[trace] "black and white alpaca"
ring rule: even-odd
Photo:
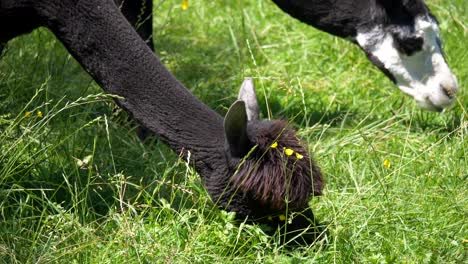
[[[281,216],[288,211],[291,221],[287,226],[286,239],[309,243],[313,242],[319,234],[313,214],[307,203],[312,196],[321,194],[323,186],[322,176],[291,128],[283,121],[258,121],[258,107],[252,80],[247,79],[242,86],[238,100],[230,108],[224,119],[192,95],[162,64],[122,15],[115,3],[111,0],[0,0],[0,25],[10,25],[0,31],[0,41],[6,41],[41,26],[49,28],[76,59],[106,92],[121,96],[117,103],[128,112],[143,126],[156,134],[175,151],[187,156],[190,151],[193,165],[199,173],[214,202],[221,207],[234,212],[241,221],[245,218],[272,226],[283,226],[287,223]],[[292,150],[298,155],[287,155],[283,148]]]
[[[287,13],[305,23],[336,36],[350,40],[361,48],[366,54],[370,61],[392,80],[402,91],[415,99],[420,106],[429,110],[440,111],[454,103],[458,88],[456,77],[452,73],[446,62],[443,54],[437,20],[432,14],[423,0],[291,0],[271,0]],[[143,22],[147,22],[151,15],[149,11],[150,0],[132,0],[133,6],[123,6],[122,11],[138,29],[144,40],[151,40],[151,24],[137,23],[134,18],[139,11]],[[129,0],[118,0],[124,2]]]
[[[329,33],[350,40],[359,46],[366,54],[370,61],[389,77],[403,92],[414,98],[421,107],[431,110],[440,111],[454,103],[458,88],[456,77],[452,73],[444,58],[437,21],[423,0],[313,0],[272,0],[284,11],[303,22]]]

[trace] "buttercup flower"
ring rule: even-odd
[[[270,147],[273,148],[277,148],[278,144],[279,143],[275,142],[273,144],[272,143]]]
[[[24,118],[29,118],[31,116],[31,112],[27,111],[26,111],[24,115],[26,117]]]
[[[390,161],[387,159],[385,159],[383,163],[384,167],[388,169],[390,168]]]
[[[305,157],[297,152],[295,154],[297,159],[299,159],[299,160],[304,158]]]
[[[286,148],[285,151],[285,153],[287,156],[291,156],[294,152],[292,149],[288,148]]]
[[[37,117],[39,118],[43,118],[43,113],[41,111],[37,111]]]
[[[183,0],[181,6],[182,10],[187,10],[188,8],[188,0]]]

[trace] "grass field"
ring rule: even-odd
[[[155,45],[160,58],[185,86],[215,110],[223,114],[235,99],[238,87],[246,76],[254,76],[264,118],[289,119],[298,129],[324,172],[327,183],[323,197],[313,199],[310,204],[319,219],[328,226],[329,242],[289,251],[279,244],[277,236],[269,237],[257,226],[234,223],[232,214],[218,210],[211,201],[196,172],[162,143],[154,140],[143,143],[137,138],[134,125],[127,122],[125,116],[113,113],[114,104],[80,67],[51,33],[43,29],[11,41],[0,61],[0,262],[7,263],[296,263],[466,263],[468,256],[468,90],[468,5],[465,0],[429,0],[429,5],[440,21],[447,59],[458,79],[461,90],[455,107],[442,113],[423,112],[367,61],[363,53],[349,43],[306,26],[287,16],[269,1],[255,0],[189,1],[188,10],[181,10],[181,0],[174,0],[155,5]]]

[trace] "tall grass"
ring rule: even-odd
[[[154,38],[158,55],[171,71],[204,102],[223,115],[234,99],[243,77],[251,76],[255,79],[264,117],[292,119],[326,175],[327,184],[324,196],[310,201],[318,218],[328,226],[329,242],[290,251],[281,246],[277,236],[267,236],[259,226],[234,223],[232,214],[219,210],[213,205],[196,172],[158,140],[139,141],[133,125],[112,111],[113,103],[70,56],[48,31],[42,29],[9,42],[0,61],[0,261],[6,263],[117,263],[162,262],[271,263],[276,262],[401,263],[462,263],[466,261],[467,239],[468,114],[466,85],[468,78],[467,6],[464,0],[430,0],[429,5],[440,21],[447,59],[458,79],[461,89],[456,106],[442,114],[421,111],[376,69],[355,46],[299,23],[284,14],[269,1],[257,0],[189,1],[188,10],[181,10],[179,1],[163,1],[156,9]]]

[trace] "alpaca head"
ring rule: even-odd
[[[456,95],[458,91],[458,81],[446,62],[442,47],[438,22],[422,0],[411,1],[407,0],[389,1],[380,0],[376,2],[377,7],[374,16],[379,17],[381,21],[372,23],[358,29],[358,33],[354,40],[364,51],[371,62],[383,72],[405,93],[414,98],[420,107],[434,111],[441,111],[445,108],[451,106],[456,100]]]
[[[278,120],[264,121],[259,120],[259,109],[252,79],[246,79],[241,88],[238,99],[230,108],[225,118],[224,124],[227,143],[227,151],[230,156],[238,161],[235,166],[235,172],[232,177],[231,182],[236,192],[240,192],[242,196],[246,198],[253,210],[257,213],[276,213],[288,210],[301,210],[308,207],[308,202],[312,195],[320,195],[322,190],[323,182],[319,168],[315,165],[303,143],[298,138],[295,131],[287,122]]]

